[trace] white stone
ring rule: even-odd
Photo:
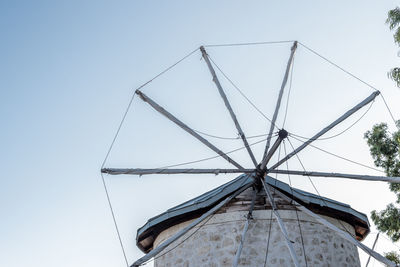
[[[236,251],[239,245],[250,203],[241,204],[243,200],[251,196],[251,188],[241,194],[241,198],[230,203],[218,213],[211,216],[192,229],[161,252],[155,259],[155,267],[178,266],[191,267],[210,266],[221,267],[232,266]],[[286,203],[277,197],[278,211],[286,227],[301,266],[361,267],[356,246],[347,241],[325,226],[319,223],[312,217],[300,211],[296,211],[290,203]],[[245,239],[240,259],[239,266],[293,266],[293,262],[279,226],[274,217],[270,208],[258,202],[253,213]],[[191,223],[192,219],[173,226],[161,232],[154,241],[154,248]],[[355,237],[355,230],[350,224],[331,217],[320,215],[325,219],[341,229],[346,231]],[[299,222],[301,229],[302,236],[300,233]]]

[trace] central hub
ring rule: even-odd
[[[265,173],[266,175],[266,170],[262,170],[260,165],[258,165],[255,170],[255,177],[254,175],[255,181],[255,186],[259,192],[262,188],[262,184],[261,180],[264,179]]]
[[[288,136],[288,132],[286,130],[282,129],[278,132],[278,135],[280,139],[284,139]]]

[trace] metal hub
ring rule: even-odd
[[[278,132],[278,135],[280,139],[284,139],[287,138],[288,134],[288,132],[286,130],[282,129]]]

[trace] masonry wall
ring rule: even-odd
[[[155,259],[155,267],[174,266],[206,266],[219,267],[232,266],[236,251],[239,244],[246,219],[247,211],[238,209],[236,205],[230,205],[220,213],[211,216],[168,247]],[[306,266],[305,261],[307,259],[307,266],[336,266],[360,267],[357,247],[340,237],[333,231],[317,222],[311,217],[299,211],[297,212],[293,209],[280,209],[279,213],[285,224],[299,260],[301,266]],[[278,224],[269,209],[260,209],[253,212],[253,219],[249,225],[240,259],[239,266],[293,266],[292,260]],[[155,247],[191,222],[191,220],[174,226],[160,233],[154,243]],[[329,217],[323,217],[340,228],[354,235],[354,229],[348,224]],[[303,242],[300,235],[300,228],[303,238]]]

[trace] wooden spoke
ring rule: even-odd
[[[354,174],[332,173],[319,172],[309,171],[303,171],[283,170],[268,170],[269,173],[288,174],[292,175],[313,176],[318,177],[339,178],[344,178],[360,180],[373,181],[382,181],[392,183],[400,183],[400,177],[392,177],[380,176],[360,175]]]
[[[211,74],[220,94],[225,104],[226,108],[227,108],[239,134],[252,160],[255,167],[257,166],[257,162],[251,149],[245,136],[244,132],[243,132],[235,114],[230,104],[222,87],[220,83],[213,67],[206,52],[204,47],[202,46],[201,45],[200,49]]]
[[[304,143],[299,147],[290,153],[269,169],[275,169],[283,163],[302,150],[306,147],[311,143],[327,132],[340,123],[346,119],[364,106],[373,101],[380,93],[379,91],[375,91],[369,96],[361,102],[348,111],[336,120],[330,124]]]
[[[297,41],[295,41],[291,49],[291,53],[288,61],[284,77],[279,94],[272,121],[265,149],[263,158],[261,164],[261,170],[263,170],[266,168],[268,152],[271,140],[273,129],[274,131],[276,121],[280,106],[284,90],[285,87],[287,82],[290,70],[291,65],[292,65],[294,54],[296,50],[297,46]]]
[[[130,168],[103,168],[100,172],[105,173],[112,175],[128,174],[131,175],[139,175],[162,174],[212,174],[219,175],[217,174],[236,173],[251,173],[255,171],[254,169],[146,169],[134,168],[136,169]]]
[[[282,141],[286,138],[288,134],[287,131],[286,131],[282,129],[282,130],[279,131],[278,137],[277,139],[269,151],[265,158],[265,166],[266,166],[278,148]]]
[[[151,99],[139,90],[136,90],[136,94],[138,94],[142,100],[146,102],[151,106],[157,111],[179,126],[181,128],[196,138],[205,145],[214,151],[230,163],[239,169],[243,169],[243,168],[240,164],[236,162],[223,152],[213,145],[208,141],[197,133],[195,131],[179,120],[174,116],[156,103]]]
[[[233,262],[233,267],[237,267],[238,265],[245,238],[249,225],[250,221],[252,218],[252,211],[253,211],[256,198],[257,194],[257,191],[253,189],[253,195],[251,205],[249,209],[249,210],[243,231],[241,237],[240,243],[235,255],[234,264]]]
[[[292,242],[289,238],[286,227],[279,214],[277,210],[277,208],[275,202],[269,189],[269,185],[265,183],[264,179],[261,179],[264,189],[267,195],[269,201],[272,207],[272,211],[278,223],[282,233],[284,237],[291,256],[293,260],[295,266],[298,267],[300,266],[297,256],[293,247]]]

